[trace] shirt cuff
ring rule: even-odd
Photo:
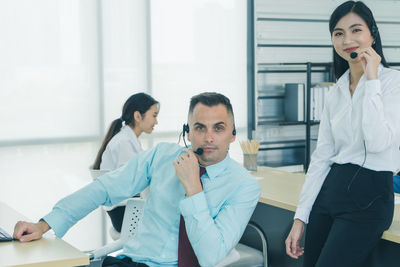
[[[65,217],[61,216],[58,216],[54,214],[54,211],[41,218],[40,220],[44,220],[50,227],[54,232],[56,236],[60,238],[64,236],[68,229],[68,228],[62,226],[66,223],[61,219]]]
[[[380,80],[367,80],[365,84],[366,88],[366,96],[371,97],[375,95],[381,95],[381,85]]]
[[[294,218],[295,219],[299,219],[305,223],[306,224],[308,224],[308,222],[310,211],[309,211],[306,209],[302,208],[298,208],[296,211]]]
[[[203,191],[201,192],[186,198],[180,201],[180,209],[181,213],[184,217],[186,216],[190,216],[202,211],[207,210],[208,210],[208,207],[206,199]]]

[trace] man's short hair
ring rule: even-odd
[[[233,124],[234,122],[234,115],[232,106],[229,99],[225,96],[221,94],[214,92],[205,92],[200,94],[199,94],[192,97],[190,102],[189,111],[189,117],[192,114],[195,107],[198,103],[200,103],[206,106],[211,107],[221,104],[225,106],[229,115],[230,113],[232,116]]]

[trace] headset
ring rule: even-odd
[[[374,45],[375,44],[378,33],[379,33],[378,28],[375,23],[373,26],[372,24],[371,31],[371,35],[373,39],[373,41],[372,45]],[[356,52],[351,52],[350,55],[351,58],[354,59],[358,56],[358,53]]]
[[[185,133],[189,133],[189,125],[187,124],[183,124],[183,127],[181,135],[182,135],[184,143],[186,148],[188,148],[188,147],[185,140]],[[193,152],[199,155],[203,155],[201,154],[205,151],[201,148],[198,148]],[[236,131],[235,126],[232,132],[232,135],[236,135]]]

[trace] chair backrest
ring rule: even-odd
[[[143,209],[145,201],[145,200],[138,198],[130,198],[127,203],[126,206],[124,215],[123,220],[121,232],[121,239],[124,239],[135,235],[138,229],[139,224],[141,220],[143,213]]]
[[[107,173],[108,172],[110,171],[108,170],[100,170],[94,169],[91,167],[89,167],[89,169],[91,176],[93,180]]]

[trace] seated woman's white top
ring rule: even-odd
[[[133,130],[127,125],[124,125],[118,133],[111,139],[106,148],[102,156],[102,160],[100,166],[100,170],[114,170],[120,167],[126,163],[135,155],[142,151],[143,151],[141,144]]]
[[[114,170],[122,166],[128,162],[132,157],[139,153],[143,151],[143,149],[139,140],[134,132],[128,125],[124,125],[121,129],[110,141],[107,145],[105,151],[103,152],[102,159],[100,166],[100,170]],[[111,210],[118,206],[122,206],[126,205],[126,200],[116,205],[109,207],[105,207],[106,210]],[[140,194],[143,199],[147,198],[148,194],[148,189],[146,189]]]

